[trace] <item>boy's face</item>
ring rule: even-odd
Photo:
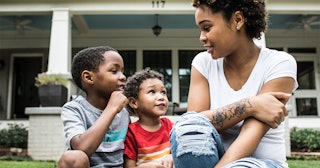
[[[112,51],[108,51],[103,54],[103,55],[105,59],[104,63],[99,66],[99,71],[93,74],[94,79],[94,83],[93,90],[94,88],[96,93],[101,94],[102,92],[103,96],[105,96],[109,97],[113,91],[120,90],[118,91],[123,91],[124,89],[126,78],[124,74],[123,73],[124,68],[123,61],[122,57],[116,52]]]
[[[162,81],[156,78],[149,78],[151,79],[147,79],[141,83],[140,88],[138,95],[138,98],[136,98],[136,102],[137,108],[139,115],[143,115],[154,116],[156,117],[161,116],[165,114],[168,108],[168,101],[166,89]]]

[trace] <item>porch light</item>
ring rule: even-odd
[[[155,17],[156,22],[155,26],[152,27],[153,33],[154,35],[158,36],[161,32],[162,27],[158,25],[158,14],[156,14]]]

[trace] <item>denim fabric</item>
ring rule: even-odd
[[[176,122],[170,133],[171,150],[175,168],[213,168],[219,161],[225,152],[219,134],[208,119],[208,118],[198,113],[194,112],[187,112],[182,115]],[[246,157],[248,158],[243,158],[228,164],[223,168],[286,168],[279,164],[274,161],[265,159],[258,159],[250,157]]]
[[[271,160],[263,159],[249,158],[249,157],[247,158],[243,158],[228,164],[223,168],[284,168],[275,162]]]
[[[208,119],[208,118],[202,115],[195,112],[187,112],[180,117],[176,122],[170,134],[171,150],[175,168],[193,168],[197,167],[206,168],[213,168],[220,159],[225,152],[220,138],[219,134]]]

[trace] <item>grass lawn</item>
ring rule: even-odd
[[[319,168],[320,166],[320,160],[288,160],[289,168]]]
[[[3,168],[55,168],[56,166],[56,162],[52,162],[36,161],[0,161],[0,167]]]
[[[31,161],[0,161],[1,168],[55,168],[56,166],[56,162],[49,162]],[[292,168],[318,168],[320,164],[320,160],[288,160],[289,167]]]

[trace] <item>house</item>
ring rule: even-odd
[[[37,89],[34,85],[34,77],[40,72],[61,73],[70,77],[70,64],[72,56],[78,51],[89,46],[108,45],[118,49],[124,58],[126,75],[128,76],[145,67],[149,66],[165,74],[166,85],[170,101],[179,103],[181,107],[185,107],[187,102],[190,68],[190,63],[196,53],[205,50],[199,41],[199,31],[194,22],[194,9],[191,5],[191,0],[105,0],[70,0],[66,1],[60,0],[53,1],[41,0],[1,0],[0,7],[0,120],[27,120],[29,116],[25,114],[25,107],[39,107],[39,101],[37,95]],[[308,127],[319,128],[320,116],[320,94],[319,90],[320,84],[320,2],[316,0],[267,0],[267,7],[270,14],[269,21],[269,28],[262,41],[267,47],[287,51],[296,58],[298,66],[298,78],[300,86],[289,102],[290,107],[289,122],[290,127]],[[76,87],[70,81],[69,88],[69,97],[78,93]]]

